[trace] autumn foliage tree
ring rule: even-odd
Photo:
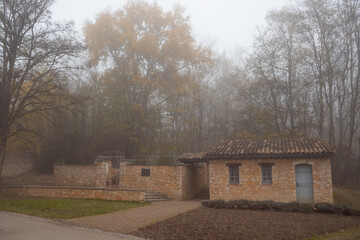
[[[200,73],[211,61],[211,50],[195,43],[192,35],[188,17],[184,17],[184,11],[181,7],[177,7],[172,11],[164,12],[156,3],[152,4],[140,1],[130,1],[121,9],[115,12],[104,12],[98,15],[95,22],[88,22],[84,29],[87,44],[91,58],[90,62],[103,70],[101,77],[101,90],[104,119],[102,123],[106,131],[116,131],[125,132],[129,135],[133,152],[145,152],[154,145],[160,145],[157,141],[172,109],[168,104],[176,104],[173,100],[190,88],[197,85],[190,83],[195,81],[195,72]]]

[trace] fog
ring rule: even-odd
[[[106,151],[120,151],[127,157],[140,155],[176,156],[185,152],[204,152],[222,139],[254,138],[259,139],[282,138],[323,138],[336,150],[336,156],[331,158],[333,184],[360,185],[360,2],[355,0],[239,1],[181,1],[182,8],[176,7],[176,1],[161,1],[157,3],[142,1],[73,1],[57,0],[53,6],[53,0],[2,1],[0,31],[5,39],[0,48],[0,132],[1,174],[6,153],[26,152],[36,160],[36,171],[43,173],[52,172],[54,163],[71,164],[93,163],[99,153]],[[74,28],[66,21],[73,21],[80,37],[74,34]]]
[[[199,41],[213,44],[216,49],[221,52],[226,51],[229,55],[236,48],[240,48],[247,49],[251,48],[254,36],[257,32],[257,27],[264,26],[266,14],[271,10],[280,8],[290,1],[286,0],[226,0],[222,1],[212,0],[163,0],[161,1],[155,1],[166,11],[170,10],[178,3],[185,8],[185,15],[189,16],[195,38]],[[86,20],[94,21],[97,14],[103,11],[116,11],[122,7],[126,1],[112,0],[57,0],[52,8],[53,14],[53,19],[57,21],[74,21],[77,30],[81,33]]]

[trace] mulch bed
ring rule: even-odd
[[[314,236],[352,228],[360,226],[360,217],[354,217],[324,214],[314,214],[266,211],[238,210],[224,209],[201,208],[179,215],[164,221],[153,224],[132,233],[132,235],[150,239],[215,239],[262,239],[266,240],[273,239],[302,239]]]

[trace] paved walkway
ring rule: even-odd
[[[70,239],[83,240],[140,240],[141,238],[134,237],[116,233],[109,233],[99,230],[81,228],[63,224],[59,222],[41,218],[5,212],[0,212],[0,239],[3,240],[59,240]]]
[[[74,219],[66,220],[66,223],[70,223],[76,225],[99,229],[107,231],[125,233],[129,233],[153,223],[158,222],[185,212],[192,210],[201,206],[201,201],[197,200],[191,201],[171,201],[155,202],[149,205],[141,207],[94,216],[83,217]]]

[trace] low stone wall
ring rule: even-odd
[[[14,195],[26,197],[33,197],[56,198],[62,198],[85,199],[98,199],[111,200],[134,201],[145,201],[145,192],[137,190],[116,189],[108,188],[67,187],[51,186],[5,186],[3,189],[4,194]]]
[[[172,199],[184,200],[193,198],[199,193],[206,183],[206,178],[205,167],[191,166],[182,165],[180,166],[142,166],[121,164],[120,169],[120,179],[119,184],[120,188],[133,189],[140,189],[149,192],[158,192],[166,195]],[[142,176],[142,169],[146,169],[150,172],[150,176]]]
[[[97,164],[89,165],[54,165],[54,173],[56,185],[69,186],[97,187],[105,187],[107,183],[111,181],[112,168],[111,162],[98,162]]]
[[[61,189],[84,189],[84,187],[91,188],[103,188],[110,184],[118,185],[120,189],[131,189],[140,190],[152,193],[163,193],[172,199],[185,200],[193,198],[197,196],[203,188],[208,188],[208,167],[204,164],[200,166],[185,165],[177,166],[139,166],[129,165],[125,162],[121,162],[120,169],[113,169],[110,161],[105,162],[99,162],[93,165],[58,165],[54,166],[54,174],[50,175],[35,175],[24,178],[14,178],[3,181],[8,185],[30,185],[49,186],[49,191],[44,188],[38,188],[30,187],[31,196],[35,196],[33,194],[34,190],[36,195],[46,197],[56,195],[56,197],[66,197],[69,190],[58,190]],[[142,169],[146,169],[150,172],[150,176],[142,176]],[[82,191],[85,197],[93,198],[94,193],[90,193]],[[73,197],[73,191],[70,191],[69,199]]]
[[[9,185],[30,185],[53,186],[92,187],[105,187],[112,182],[112,177],[114,173],[111,162],[107,161],[108,162],[98,162],[97,164],[89,165],[54,165],[54,174],[24,174],[19,176],[13,177],[2,177],[3,183]]]

